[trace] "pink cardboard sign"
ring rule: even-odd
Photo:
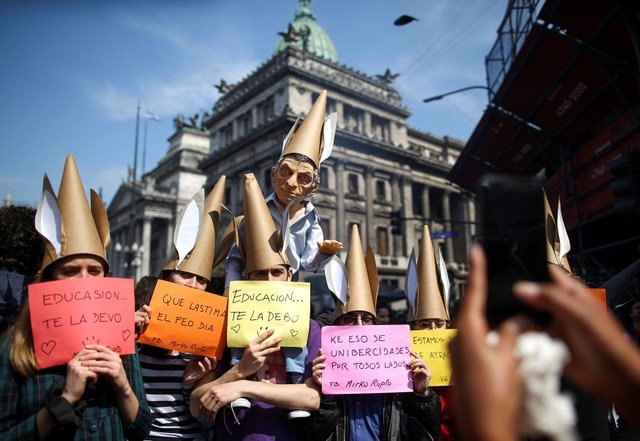
[[[31,324],[38,369],[65,364],[86,345],[91,344],[105,345],[118,354],[123,355],[134,353],[134,287],[132,279],[108,278],[99,277],[74,279],[32,284],[28,286]]]
[[[327,326],[322,328],[322,353],[326,356],[325,367],[322,377],[322,392],[329,395],[346,394],[409,392],[413,390],[411,372],[407,365],[410,360],[410,333],[408,325],[376,325],[374,326]]]

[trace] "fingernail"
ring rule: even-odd
[[[514,291],[517,295],[529,297],[533,297],[540,294],[540,287],[537,283],[525,281],[521,281],[514,284]]]

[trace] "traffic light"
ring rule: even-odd
[[[403,231],[402,226],[402,216],[401,209],[397,209],[399,210],[395,210],[391,211],[390,215],[391,223],[391,233],[394,235],[402,235]]]
[[[609,169],[614,178],[611,180],[610,185],[614,195],[620,199],[614,203],[617,212],[623,217],[632,217],[640,214],[640,150],[633,150],[624,154],[620,157],[609,162]]]

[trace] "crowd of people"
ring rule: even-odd
[[[552,264],[550,283],[517,282],[513,293],[520,302],[551,315],[551,324],[534,327],[522,317],[509,318],[492,331],[486,317],[488,290],[486,258],[480,246],[474,244],[469,253],[469,281],[455,317],[449,310],[446,285],[438,265],[428,226],[424,227],[417,261],[407,275],[406,297],[410,306],[406,322],[413,331],[457,329],[457,336],[451,346],[453,385],[432,387],[430,363],[411,350],[404,369],[411,372],[410,393],[323,394],[323,375],[328,357],[322,353],[321,326],[370,326],[394,323],[389,305],[378,303],[378,279],[372,252],[363,248],[357,225],[351,228],[345,263],[337,255],[343,244],[323,237],[317,212],[308,199],[320,185],[320,164],[331,155],[337,115],[325,115],[327,92],[321,93],[304,120],[296,122],[283,142],[282,155],[272,169],[274,192],[265,198],[253,173],[243,176],[244,216],[222,235],[219,226],[227,183],[223,175],[205,198],[203,192],[193,197],[199,218],[181,219],[176,226],[175,244],[191,243],[188,250],[178,246],[160,274],[146,276],[136,284],[134,319],[136,337],[144,335],[156,312],[149,306],[158,279],[202,291],[211,289],[213,268],[224,261],[225,285],[216,294],[226,296],[233,281],[296,282],[299,270],[324,271],[336,298],[336,308],[309,320],[307,343],[299,348],[282,346],[273,329],[259,334],[244,348],[227,348],[220,359],[138,343],[133,354],[122,356],[100,343],[87,344],[64,365],[40,369],[35,352],[27,286],[32,283],[108,277],[109,226],[104,206],[93,190],[90,205],[73,157],[68,155],[57,195],[45,174],[39,209],[12,206],[0,208],[0,325],[4,331],[0,340],[0,438],[4,440],[121,440],[315,440],[520,440],[525,394],[516,347],[517,339],[526,332],[544,332],[563,342],[571,355],[562,380],[575,396],[578,433],[581,439],[625,440],[640,439],[640,354],[636,341],[640,332],[640,301],[630,306],[627,330],[599,304],[576,277]]]

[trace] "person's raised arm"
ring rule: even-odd
[[[264,364],[270,355],[280,350],[279,344],[282,339],[278,338],[267,341],[272,335],[275,330],[268,330],[252,341],[245,349],[243,355],[238,363],[229,369],[217,379],[212,371],[208,373],[198,381],[192,393],[189,405],[192,415],[196,418],[200,417],[203,409],[210,401],[211,388],[215,385],[241,380],[257,372]]]
[[[487,339],[489,328],[485,315],[487,288],[486,259],[480,246],[474,245],[469,252],[470,270],[467,288],[457,319],[458,331],[457,336],[451,346],[453,377],[456,381],[453,390],[457,426],[463,439],[477,441],[515,441],[517,437],[517,425],[522,399],[522,385],[517,369],[519,364],[514,351],[516,339],[519,333],[519,326],[514,320],[505,320],[498,331],[500,340],[490,343]]]
[[[520,300],[535,308],[548,311],[555,317],[549,332],[565,341],[571,353],[571,359],[566,368],[566,375],[580,387],[605,401],[614,403],[618,411],[628,422],[640,430],[640,352],[630,339],[623,337],[624,330],[610,312],[604,311],[584,286],[572,276],[554,266],[550,270],[553,284],[518,283],[513,290]]]

